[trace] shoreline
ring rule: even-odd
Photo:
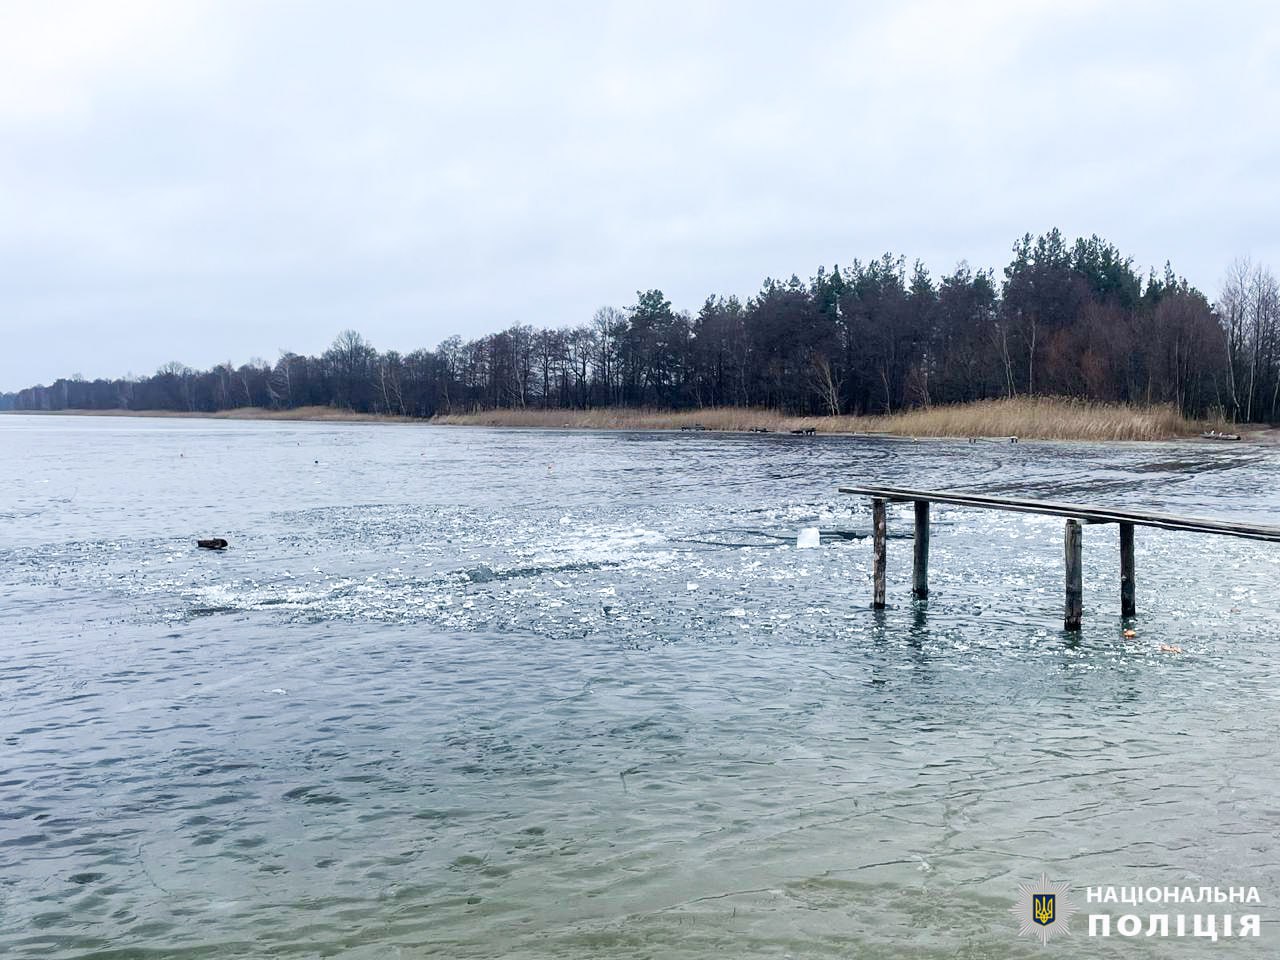
[[[9,411],[3,413],[42,416],[78,416],[342,423],[384,423],[524,429],[734,433],[786,435],[803,431],[818,435],[910,440],[966,439],[986,442],[1022,440],[1113,442],[1192,440],[1208,443],[1222,442],[1200,436],[1207,430],[1239,434],[1243,443],[1276,441],[1275,429],[1260,425],[1238,426],[1216,421],[1190,421],[1168,407],[1144,408],[1049,398],[1014,398],[943,407],[921,408],[891,415],[800,417],[769,410],[742,408],[710,408],[688,411],[665,411],[624,408],[599,408],[588,410],[502,409],[422,418],[341,410],[327,407],[302,407],[287,410],[247,407],[211,412],[112,409],[108,410]]]
[[[0,411],[0,415],[117,417],[169,419],[250,420],[309,422],[411,423],[432,423],[430,419],[385,414],[365,413],[326,407],[302,407],[290,409],[277,409],[254,407],[241,407],[218,411],[192,411],[109,409],[15,410]]]

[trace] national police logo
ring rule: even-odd
[[[1034,922],[1046,926],[1054,922],[1055,918],[1054,909],[1057,894],[1047,893],[1033,895],[1032,902],[1032,912]]]
[[[1019,885],[1019,898],[1011,911],[1019,918],[1019,935],[1033,934],[1041,940],[1042,945],[1057,934],[1070,935],[1067,922],[1076,909],[1068,895],[1069,885],[1065,883],[1051,883],[1043,873],[1038,882]]]

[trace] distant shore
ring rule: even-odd
[[[549,429],[650,430],[789,433],[796,430],[838,435],[883,435],[910,438],[964,438],[1111,441],[1163,440],[1201,437],[1202,432],[1238,433],[1257,440],[1269,432],[1264,428],[1243,428],[1220,421],[1196,421],[1183,418],[1173,407],[1096,403],[1057,398],[1015,398],[916,409],[892,415],[799,417],[768,410],[744,408],[713,408],[685,411],[666,411],[620,408],[581,410],[502,409],[443,415],[428,419],[369,413],[317,406],[284,410],[248,407],[210,413],[165,411],[101,410],[53,410],[43,415],[125,416],[251,420],[399,423]]]
[[[213,412],[196,411],[110,409],[67,409],[51,411],[35,411],[13,410],[5,413],[51,416],[138,417],[148,418],[293,421],[315,422],[430,423],[429,419],[373,413],[363,413],[345,409],[323,406],[307,406],[288,409],[253,407],[241,407]]]
[[[581,411],[549,410],[498,410],[439,416],[431,422],[450,424],[515,427],[678,430],[701,429],[720,431],[787,433],[798,430],[837,435],[883,435],[910,438],[964,438],[1111,441],[1162,440],[1199,437],[1204,431],[1239,432],[1221,421],[1192,421],[1170,406],[1141,407],[1053,398],[1014,398],[915,409],[891,415],[797,417],[770,410],[723,408],[673,412],[609,408]]]

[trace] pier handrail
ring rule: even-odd
[[[1121,522],[1166,529],[1227,535],[1280,543],[1280,526],[1210,518],[1177,515],[1152,511],[1016,497],[998,496],[951,490],[928,490],[899,487],[853,485],[839,487],[839,492],[883,499],[889,502],[909,502],[918,501],[1074,518],[1092,524]]]
[[[931,503],[1067,517],[1064,536],[1065,558],[1065,598],[1064,629],[1079,630],[1082,612],[1082,524],[1118,524],[1120,544],[1120,592],[1122,617],[1133,617],[1136,612],[1135,595],[1134,526],[1142,526],[1179,531],[1224,535],[1280,543],[1280,526],[1210,518],[1182,516],[1147,510],[1140,510],[950,490],[932,490],[876,485],[843,485],[838,488],[841,493],[866,496],[872,499],[873,525],[873,609],[884,609],[886,592],[887,504],[891,502],[911,502],[914,506],[913,593],[916,599],[928,598],[928,567]]]

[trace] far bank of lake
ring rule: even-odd
[[[335,407],[309,406],[290,408],[241,407],[213,412],[150,410],[74,410],[46,411],[58,415],[122,416],[335,422],[426,423],[440,425],[556,429],[621,430],[701,430],[721,432],[770,433],[808,432],[831,435],[871,435],[910,438],[958,438],[1108,441],[1153,441],[1200,437],[1204,432],[1239,433],[1251,439],[1268,439],[1269,430],[1257,426],[1241,427],[1218,419],[1201,421],[1184,418],[1174,407],[1095,403],[1064,398],[1035,397],[991,400],[948,406],[923,407],[887,415],[841,416],[797,416],[770,409],[718,407],[676,411],[614,407],[577,409],[503,408],[444,414],[428,418],[359,412]]]

